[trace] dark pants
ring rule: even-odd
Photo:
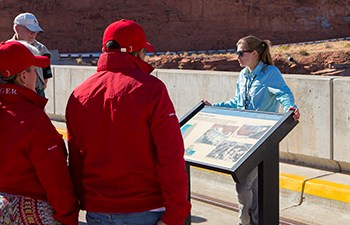
[[[36,88],[36,90],[37,94],[38,94],[43,97],[45,98],[45,94],[44,89],[40,89]]]

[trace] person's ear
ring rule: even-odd
[[[254,57],[258,59],[260,58],[259,54],[257,50],[255,50],[252,52]]]
[[[20,85],[26,86],[28,76],[27,78],[27,75],[26,70],[24,70],[18,74],[17,79],[17,83]]]
[[[13,31],[16,33],[18,33],[18,26],[19,25],[15,24],[13,26]]]

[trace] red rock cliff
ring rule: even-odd
[[[316,1],[310,0],[282,0],[278,1],[266,0],[174,0],[170,1],[160,0],[145,1],[133,0],[105,0],[101,1],[95,0],[47,0],[43,1],[39,0],[24,1],[12,0],[0,0],[0,40],[6,40],[13,35],[12,24],[14,17],[19,13],[28,11],[35,14],[45,32],[38,35],[38,39],[47,45],[49,49],[57,49],[61,52],[100,52],[102,35],[105,27],[110,23],[122,18],[132,19],[139,23],[145,28],[149,41],[155,45],[157,51],[199,50],[235,48],[234,44],[240,37],[250,34],[258,36],[264,39],[269,39],[275,44],[345,37],[350,36],[350,0],[320,0]]]

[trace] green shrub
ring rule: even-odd
[[[299,54],[304,55],[302,56],[306,56],[310,54],[306,51],[308,50],[303,49],[299,51]]]
[[[282,50],[288,50],[289,48],[289,46],[283,45],[279,46],[279,49]]]

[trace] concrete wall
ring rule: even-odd
[[[69,97],[71,93],[74,89],[76,87],[85,80],[96,71],[96,67],[86,66],[52,66],[53,75],[53,79],[49,79],[48,86],[46,93],[47,97],[49,100],[48,105],[46,108],[46,112],[52,114],[60,116],[65,116],[65,108]]]
[[[320,167],[327,165],[332,165],[346,171],[350,171],[350,153],[349,149],[350,143],[350,101],[350,78],[342,77],[309,76],[305,75],[284,75],[284,78],[294,94],[301,114],[300,123],[280,144],[281,155],[294,161],[301,161],[305,164],[305,160],[314,165]],[[211,102],[226,100],[233,97],[235,92],[235,83],[239,73],[231,72],[204,71],[162,69],[164,70],[156,70],[152,73],[163,81],[167,87],[171,98],[177,111],[179,119],[202,99],[205,99]],[[46,111],[50,114],[64,117],[67,100],[73,89],[88,77],[95,72],[96,67],[71,66],[53,66],[54,78],[50,80],[47,93],[49,101]]]
[[[303,154],[320,158],[331,159],[333,149],[332,144],[332,112],[331,108],[332,102],[332,82],[333,78],[329,77],[321,76],[293,75],[285,75],[284,77],[288,85],[291,89],[295,96],[297,106],[299,107],[301,115],[300,124],[294,129],[291,132],[281,143],[281,149],[286,152],[298,154]]]
[[[344,162],[350,162],[350,100],[350,77],[346,77],[342,78],[338,78],[334,79],[333,86],[333,102],[332,109],[334,114],[332,119],[334,129],[332,130],[334,139],[334,150],[333,159],[337,161]]]

